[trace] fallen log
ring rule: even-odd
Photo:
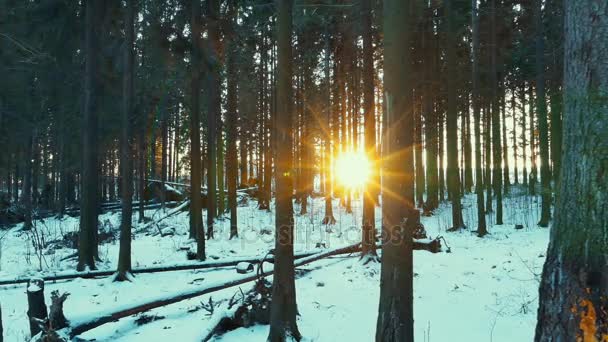
[[[188,206],[190,202],[187,200],[172,210],[164,216],[156,220],[150,222],[146,224],[142,227],[136,230],[135,233],[139,233],[144,231],[146,230],[153,225],[157,225],[164,220],[178,213]],[[159,233],[161,233],[160,231],[159,229]]]
[[[226,282],[220,282],[209,285],[199,289],[190,290],[174,294],[161,296],[142,303],[126,305],[115,310],[98,313],[94,317],[78,318],[70,318],[71,326],[66,333],[72,338],[92,329],[96,328],[104,324],[111,322],[136,314],[175,303],[210,293],[240,285],[249,282],[256,280],[261,275],[255,274],[251,275],[238,277]],[[302,266],[315,261],[335,255],[356,251],[359,243],[352,245],[323,252],[299,259],[294,262],[295,267]],[[262,272],[261,276],[267,276],[273,274],[272,270]]]
[[[235,258],[227,260],[207,261],[207,262],[183,264],[179,265],[162,266],[142,268],[136,268],[131,271],[132,274],[152,273],[191,270],[226,267],[235,266],[239,263],[244,262],[255,264],[260,262],[261,257],[244,257],[242,258]],[[45,281],[55,281],[68,280],[78,278],[83,278],[87,279],[94,278],[111,276],[115,274],[116,270],[100,270],[99,271],[77,272],[52,274],[44,276],[37,276]],[[31,278],[15,278],[13,279],[6,279],[0,280],[0,286],[5,285],[11,285],[23,283],[27,283]],[[298,259],[310,256],[319,252],[319,250],[297,253],[294,258]],[[273,258],[266,260],[272,262]]]

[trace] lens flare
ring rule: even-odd
[[[347,151],[338,155],[335,164],[335,176],[337,181],[344,186],[351,188],[360,187],[364,185],[369,180],[371,172],[371,165],[366,155],[362,152]]]

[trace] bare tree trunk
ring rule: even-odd
[[[480,105],[479,82],[479,61],[478,57],[479,49],[479,17],[477,4],[477,0],[472,0],[472,38],[473,42],[472,47],[472,100],[474,123],[473,121],[475,141],[475,188],[477,204],[477,223],[478,221],[477,232],[478,236],[482,237],[487,234],[484,203],[483,182],[482,157],[481,148],[482,148],[480,126]]]
[[[197,241],[197,259],[201,260],[205,260],[205,239],[204,230],[202,219],[201,194],[201,159],[200,152],[201,148],[200,143],[200,106],[199,102],[200,90],[201,60],[201,0],[192,0],[191,24],[192,30],[191,36],[193,49],[191,68],[191,102],[190,114],[191,172],[190,177],[191,187],[190,210],[190,235],[194,234]]]
[[[511,92],[511,99],[512,121],[512,144],[513,148],[514,170],[514,184],[519,185],[519,169],[518,164],[519,164],[518,160],[519,158],[518,154],[517,135],[517,115],[516,92],[516,88],[514,85]]]
[[[81,271],[88,267],[92,270],[96,269],[95,261],[97,241],[96,237],[98,216],[98,188],[99,188],[97,131],[98,123],[97,113],[98,101],[97,97],[99,72],[98,68],[99,44],[99,37],[101,29],[100,19],[104,10],[103,1],[99,0],[91,0],[86,2],[85,19],[85,69],[83,135],[82,162],[80,207],[81,211],[79,241],[78,249],[79,255],[77,270]]]
[[[327,100],[325,107],[327,120],[326,123],[324,139],[324,145],[325,151],[324,156],[325,162],[324,166],[325,180],[324,184],[325,206],[325,213],[321,224],[328,225],[333,225],[336,221],[333,214],[332,197],[332,183],[331,179],[332,153],[332,136],[331,132],[335,123],[332,119],[331,100],[330,60],[330,49],[331,45],[329,32],[325,32],[325,46],[324,67],[326,87],[325,92],[326,92]]]
[[[447,168],[448,190],[452,205],[452,226],[449,230],[458,230],[465,227],[462,216],[459,169],[458,162],[458,141],[457,134],[458,126],[457,121],[458,117],[457,108],[457,88],[456,69],[457,65],[456,56],[457,41],[453,16],[458,14],[451,12],[457,9],[452,7],[452,0],[445,1],[446,30],[447,40],[446,45],[447,81],[448,92],[447,97],[446,130],[447,132]]]
[[[227,63],[227,154],[226,168],[228,191],[228,205],[230,212],[230,239],[238,237],[237,214],[237,198],[236,194],[237,186],[238,171],[237,148],[236,144],[237,136],[237,95],[236,72],[235,53],[234,32],[233,32],[236,21],[236,5],[235,0],[229,1],[230,30],[228,38]]]
[[[564,1],[565,25],[564,112],[563,159],[554,220],[540,287],[538,318],[535,341],[606,341],[608,337],[608,300],[606,296],[608,285],[608,212],[605,207],[608,202],[608,174],[605,169],[608,158],[608,141],[605,134],[608,129],[608,93],[608,65],[605,60],[608,49],[608,2],[588,0]]]
[[[521,107],[522,113],[521,124],[522,128],[521,139],[522,143],[521,148],[522,146],[523,178],[523,184],[526,188],[528,185],[528,170],[527,165],[528,161],[527,154],[527,134],[526,130],[527,130],[526,120],[527,116],[526,109],[526,87],[525,82],[522,84],[521,95],[521,103],[522,101]]]
[[[24,216],[25,218],[23,226],[23,230],[30,230],[32,227],[32,212],[33,208],[32,201],[32,159],[35,129],[33,128],[28,128],[29,132],[25,137],[24,164],[22,188],[20,201],[24,211]]]
[[[492,165],[493,169],[493,175],[492,180],[493,188],[496,198],[496,207],[495,224],[499,225],[503,225],[503,213],[502,192],[503,188],[502,173],[502,160],[500,108],[498,92],[497,67],[497,52],[496,17],[496,0],[490,0],[491,30],[491,69],[490,73],[491,101],[491,111],[492,120],[491,124],[492,132],[493,161]]]
[[[390,342],[395,341],[414,342],[413,315],[413,278],[412,233],[418,212],[414,207],[414,172],[413,147],[414,120],[412,110],[412,88],[409,71],[410,65],[409,43],[412,17],[409,0],[384,0],[384,58],[385,91],[387,104],[386,113],[385,145],[387,158],[384,162],[385,173],[383,178],[382,204],[383,218],[383,249],[381,271],[379,311],[376,329],[376,341]]]
[[[120,150],[121,200],[122,203],[120,245],[118,265],[118,273],[115,279],[119,281],[128,280],[128,274],[131,270],[131,239],[133,183],[132,181],[133,171],[133,152],[131,119],[133,116],[133,97],[134,91],[133,87],[134,63],[134,43],[135,35],[134,31],[135,9],[135,0],[127,0],[124,20],[125,30],[124,73],[123,71],[123,111],[121,121],[121,146]]]
[[[207,121],[208,129],[207,138],[208,160],[207,189],[208,190],[207,207],[207,238],[212,240],[214,233],[214,223],[217,212],[217,168],[219,167],[217,159],[218,129],[218,123],[220,119],[221,103],[221,83],[219,71],[220,65],[220,58],[219,54],[220,44],[220,26],[219,7],[220,5],[218,0],[210,0],[206,2],[207,8],[206,16],[207,20],[209,47],[209,57],[213,64],[209,67],[206,85],[208,96]]]
[[[278,46],[277,100],[277,112],[275,130],[277,145],[276,164],[277,170],[276,175],[275,258],[270,321],[270,329],[268,341],[274,342],[285,341],[291,337],[299,341],[301,336],[297,326],[297,315],[293,243],[294,221],[293,216],[292,131],[292,112],[293,108],[292,85],[292,49],[291,45],[293,0],[278,0],[277,5],[277,42]]]
[[[374,195],[377,191],[378,184],[373,181],[378,170],[378,166],[376,152],[376,123],[374,111],[374,68],[373,61],[372,28],[372,13],[371,0],[362,0],[361,5],[361,19],[363,46],[363,87],[364,109],[364,127],[365,151],[370,161],[373,175],[370,176],[370,180],[367,184],[363,196],[362,231],[362,249],[361,258],[368,258],[365,262],[376,259],[376,253],[375,201]]]
[[[542,19],[542,0],[534,0],[534,12],[536,32],[536,87],[537,93],[536,102],[539,130],[539,142],[541,162],[541,181],[542,187],[541,194],[542,198],[541,213],[541,217],[538,224],[542,227],[548,227],[551,214],[551,175],[549,161],[549,143],[546,102],[545,93],[545,86],[544,45],[544,33]]]

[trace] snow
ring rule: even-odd
[[[451,249],[451,253],[432,254],[425,251],[414,251],[414,273],[415,334],[418,341],[529,341],[534,338],[539,280],[550,230],[536,227],[540,206],[538,198],[521,196],[514,192],[504,203],[504,225],[492,227],[493,215],[488,215],[490,235],[480,239],[474,234],[476,214],[475,197],[467,196],[463,202],[463,216],[470,229],[455,233],[446,232],[451,220],[449,206],[443,206],[431,217],[421,218],[430,237],[444,236]],[[351,255],[323,259],[298,268],[296,286],[300,330],[306,341],[369,341],[374,339],[379,293],[380,264]],[[237,274],[234,267],[133,275],[132,282],[114,283],[111,277],[45,283],[45,296],[49,305],[51,290],[71,293],[64,306],[65,315],[74,322],[98,317],[103,313],[179,293],[192,293],[229,280],[251,276]],[[146,312],[153,320],[140,326],[137,322],[139,315],[103,325],[80,336],[101,341],[200,340],[226,312],[228,300],[237,292],[250,290],[250,282],[239,286],[197,297]],[[229,239],[229,220],[218,220],[215,226],[216,239],[206,242],[208,260],[222,261],[243,258],[262,258],[274,245],[274,212],[257,210],[255,201],[239,209],[239,239]],[[0,233],[0,278],[32,277],[55,273],[74,272],[76,259],[61,260],[75,251],[51,244],[42,251],[43,260],[39,262],[30,240],[31,236],[17,227]],[[317,251],[317,246],[326,246],[327,250],[357,243],[360,239],[361,202],[353,200],[353,214],[348,214],[334,202],[334,212],[337,224],[328,228],[320,224],[323,217],[323,198],[309,202],[309,214],[296,217],[295,251]],[[188,238],[188,214],[183,212],[159,222],[160,229],[175,228],[174,236],[159,236],[157,227],[149,227],[149,233],[136,233],[133,242],[133,268],[187,264],[185,249],[196,250],[196,243]],[[26,284],[14,286],[0,286],[0,301],[6,341],[28,341]],[[59,240],[65,233],[78,230],[78,218],[68,217],[37,222],[36,227],[45,235],[45,241]],[[238,329],[216,337],[213,341],[266,340],[268,325]],[[115,270],[118,256],[118,239],[100,246],[100,270]],[[118,237],[120,213],[106,213],[99,220]],[[210,298],[217,305],[212,316],[200,304],[208,303]],[[146,215],[157,219],[169,213],[151,209]],[[525,229],[515,230],[515,224],[523,224]],[[380,208],[377,208],[377,227],[380,222]],[[271,264],[265,264],[264,271],[271,270]]]

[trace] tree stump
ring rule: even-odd
[[[61,295],[60,296],[58,291],[56,290],[51,293],[51,304],[49,318],[49,329],[54,330],[59,330],[68,327],[69,324],[63,312],[63,305],[65,301],[70,294],[66,292]]]
[[[34,319],[44,320],[48,317],[47,314],[47,308],[45,303],[44,294],[44,281],[41,279],[30,279],[28,282],[27,292],[28,304],[28,309],[27,316],[28,314],[31,335],[32,337],[39,333],[41,329],[38,323]]]

